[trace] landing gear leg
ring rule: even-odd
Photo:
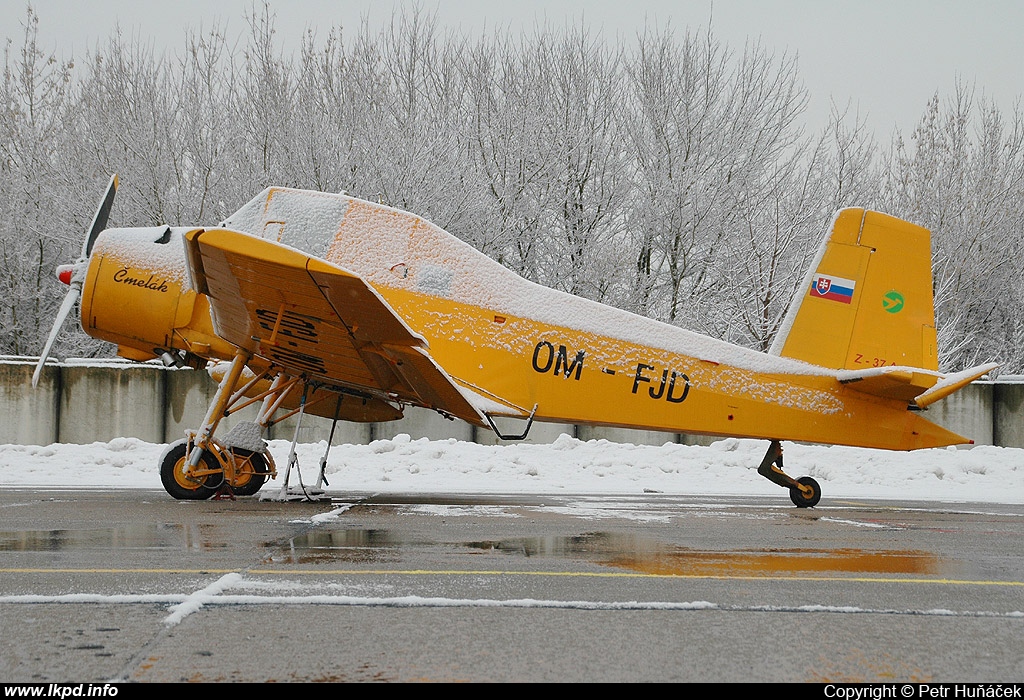
[[[213,438],[213,434],[224,415],[232,393],[250,355],[240,348],[233,359],[227,374],[220,383],[201,427],[194,435],[190,434],[188,438],[172,445],[160,466],[162,482],[167,492],[174,498],[200,500],[209,498],[219,493],[225,487],[230,494],[230,485],[225,483],[225,475],[223,465],[216,455],[217,447]]]
[[[779,440],[772,440],[763,460],[758,469],[758,473],[773,482],[785,488],[789,489],[792,502],[798,507],[802,508],[815,506],[819,502],[821,495],[821,488],[813,478],[806,476],[796,479],[791,478],[783,472],[782,446]]]

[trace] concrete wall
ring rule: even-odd
[[[56,442],[82,444],[132,436],[153,443],[167,443],[183,437],[186,429],[196,429],[202,422],[217,385],[205,371],[166,369],[159,365],[104,361],[74,361],[47,364],[35,389],[30,385],[35,363],[22,358],[0,358],[0,444],[28,444],[47,445]],[[1019,377],[1005,383],[976,382],[925,411],[923,416],[978,443],[1024,448],[1024,382]],[[430,410],[409,408],[401,421],[365,424],[338,422],[332,442],[364,444],[404,433],[414,438],[451,439],[489,444],[504,444],[491,430],[475,428],[463,422],[449,420]],[[659,445],[669,442],[709,445],[715,437],[565,424],[535,422],[523,443],[550,443],[564,433],[586,441],[599,439],[643,445]],[[298,438],[303,444],[328,440],[332,421],[308,414],[302,418]],[[271,427],[269,438],[291,440],[299,420],[295,416]],[[228,429],[241,420],[254,420],[258,403],[225,417],[220,430]],[[525,420],[498,420],[502,434],[515,435],[524,432]]]
[[[147,364],[137,364],[130,366],[107,367],[80,364],[61,367],[61,388],[58,407],[57,443],[86,444],[96,441],[106,442],[116,437],[134,437],[148,442],[165,443],[166,373],[158,366]]]
[[[661,446],[667,443],[676,443],[683,442],[680,434],[676,433],[619,428],[588,426],[578,426],[576,435],[578,439],[585,441],[606,439],[611,442],[641,445]]]
[[[935,403],[924,411],[922,416],[958,434],[973,440],[977,444],[989,445],[994,444],[993,437],[994,429],[993,384],[988,382],[975,382],[945,399]]]
[[[997,383],[993,385],[992,407],[993,411],[993,444],[1010,447],[1024,447],[1024,389],[1024,382],[1020,381]]]
[[[0,444],[22,444],[47,445],[57,442],[58,410],[60,391],[60,372],[57,366],[45,366],[37,387],[33,389],[31,382],[35,366],[24,362],[2,361],[0,365]]]

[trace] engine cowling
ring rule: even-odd
[[[91,336],[116,344],[120,356],[141,361],[163,356],[170,351],[183,358],[183,353],[202,357],[231,358],[234,348],[213,333],[207,298],[195,291],[188,277],[183,240],[184,235],[189,229],[165,227],[108,229],[99,236],[92,251],[80,301],[82,327]]]

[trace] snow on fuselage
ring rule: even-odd
[[[671,431],[813,441],[902,449],[959,443],[965,440],[907,411],[905,401],[887,401],[848,390],[839,383],[836,371],[747,349],[530,282],[433,224],[413,214],[349,196],[270,187],[222,223],[226,227],[269,239],[324,259],[367,280],[413,330],[428,339],[431,355],[465,390],[507,407],[508,415],[526,415],[536,406],[536,419]],[[874,427],[864,431],[865,416]]]

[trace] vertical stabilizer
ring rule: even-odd
[[[850,208],[837,213],[814,262],[791,304],[783,325],[770,350],[771,354],[797,359],[832,369],[865,369],[888,366],[903,366],[933,370],[938,369],[932,285],[930,233],[927,229],[881,213]]]

